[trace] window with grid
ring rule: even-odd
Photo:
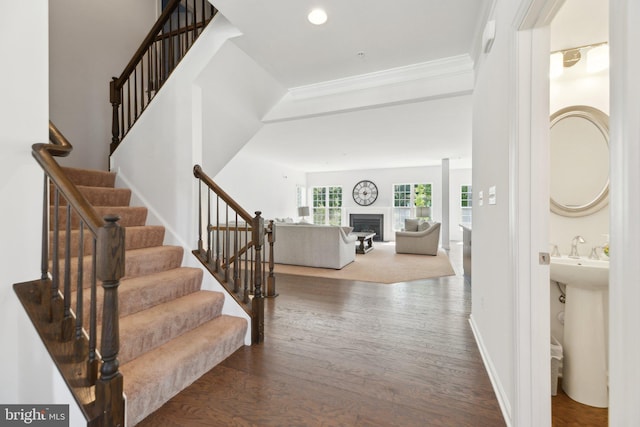
[[[399,231],[404,227],[404,220],[407,218],[415,218],[415,207],[432,207],[432,185],[429,183],[410,183],[406,184],[394,184],[394,201],[393,218],[394,230]]]
[[[316,224],[341,225],[342,217],[342,187],[336,186],[329,186],[325,187],[313,187],[313,223]]]
[[[461,223],[471,223],[472,217],[472,186],[468,185],[462,185],[461,188]]]

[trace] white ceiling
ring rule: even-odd
[[[396,0],[392,2],[377,0],[216,0],[216,5],[223,15],[245,34],[234,42],[277,80],[283,87],[291,89],[309,85],[464,55],[468,55],[471,63],[491,0]],[[406,94],[401,101],[373,106],[362,105],[347,111],[336,110],[298,119],[267,123],[246,147],[255,155],[270,156],[299,170],[318,171],[429,165],[440,162],[442,158],[460,159],[460,164],[469,166],[471,155],[471,97],[452,90],[453,97],[412,98],[411,94]],[[323,7],[328,15],[328,22],[321,26],[311,25],[305,17],[314,7]]]
[[[215,4],[227,19],[245,34],[237,44],[288,88],[419,63],[469,53],[472,47],[474,37],[483,17],[483,10],[490,0],[285,0],[216,0]],[[316,7],[322,7],[328,14],[327,24],[316,26],[307,21],[307,14]],[[359,56],[358,52],[365,52],[364,57]]]
[[[371,169],[439,165],[443,158],[451,158],[451,168],[470,167],[471,143],[471,95],[462,95],[435,100],[341,113],[267,124],[245,147],[254,155],[263,158],[271,157],[271,161],[308,172]]]

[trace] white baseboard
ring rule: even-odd
[[[469,322],[483,361],[500,407],[507,427],[513,427],[512,421],[511,408],[510,403],[500,381],[495,368],[487,351],[472,315],[469,315]]]

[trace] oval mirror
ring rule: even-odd
[[[551,211],[562,216],[582,216],[591,214],[603,208],[608,202],[609,178],[609,135],[608,116],[596,108],[585,106],[572,106],[560,110],[551,116],[550,145],[550,181]]]

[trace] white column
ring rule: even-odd
[[[449,159],[447,158],[442,159],[442,205],[441,238],[441,246],[446,250],[450,249],[450,205],[449,207],[450,199],[450,191],[449,184],[450,180],[449,163]]]

